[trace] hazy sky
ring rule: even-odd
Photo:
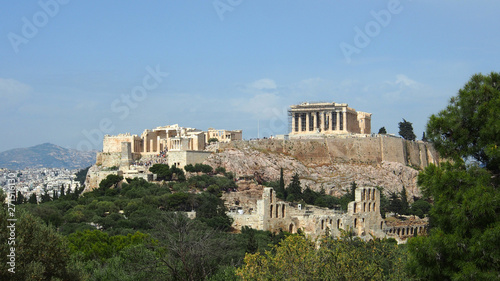
[[[286,111],[289,105],[307,101],[323,101],[345,103],[357,110],[372,113],[372,131],[376,132],[384,125],[389,133],[398,134],[398,123],[404,118],[413,123],[416,135],[420,139],[429,115],[440,111],[474,73],[500,71],[499,1],[374,1],[223,0],[213,1],[97,1],[41,0],[37,1],[4,1],[0,14],[0,112],[2,137],[0,151],[48,142],[70,148],[102,148],[102,134],[141,133],[145,129],[170,124],[199,128],[243,129],[245,139],[257,137],[259,127],[261,137],[286,133],[288,128]]]

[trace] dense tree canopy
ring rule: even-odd
[[[500,106],[499,75],[493,72],[490,76],[474,75],[457,96],[452,98],[448,107],[437,115],[431,117],[427,126],[427,134],[441,154],[454,160],[454,164],[444,163],[439,166],[430,165],[418,176],[418,182],[425,196],[433,197],[434,203],[430,211],[431,227],[429,237],[417,237],[409,240],[410,259],[409,268],[419,277],[426,280],[500,280],[500,274],[500,191],[498,187],[499,155],[497,150],[500,128]],[[471,157],[484,164],[485,169],[475,165],[466,164]]]
[[[401,259],[402,253],[394,241],[386,240],[378,240],[367,242],[344,235],[341,240],[325,236],[320,242],[319,249],[316,242],[301,235],[296,234],[289,236],[271,251],[263,253],[247,254],[245,258],[245,265],[237,270],[237,274],[245,280],[412,280],[404,271],[404,259]]]
[[[451,98],[449,105],[443,110],[436,115],[432,115],[427,125],[427,138],[434,143],[435,147],[443,156],[451,158],[456,161],[458,157],[463,159],[471,157],[485,165],[492,171],[499,173],[500,157],[500,73],[492,73],[489,75],[475,74],[467,84],[459,91],[457,96]]]

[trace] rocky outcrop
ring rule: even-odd
[[[278,180],[281,167],[284,171],[285,182],[287,185],[293,174],[298,173],[303,187],[308,186],[312,189],[318,191],[323,188],[327,194],[339,196],[348,191],[352,182],[356,182],[359,187],[368,186],[378,186],[383,188],[383,192],[387,195],[392,192],[399,192],[405,185],[410,200],[415,196],[422,196],[416,184],[419,171],[405,163],[404,158],[401,162],[387,161],[359,161],[360,157],[353,160],[344,159],[340,162],[338,157],[332,157],[332,149],[327,146],[328,142],[302,140],[297,142],[288,141],[292,144],[279,145],[278,141],[270,141],[259,145],[249,142],[239,142],[230,146],[223,147],[219,153],[212,154],[204,163],[216,167],[223,167],[228,171],[234,172],[239,177],[252,177],[259,180],[266,181]],[[358,142],[354,147],[349,146],[344,148],[344,154],[351,150],[359,149],[360,145]],[[288,151],[282,152],[284,146]],[[291,148],[298,150],[294,153]],[[337,151],[340,146],[335,146]]]

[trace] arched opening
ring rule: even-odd
[[[370,200],[371,196],[371,189],[368,189],[368,196],[367,200]]]
[[[401,231],[401,236],[404,236],[405,235],[405,231],[404,227]]]
[[[340,229],[340,219],[338,219],[337,222],[337,229]]]
[[[324,220],[321,220],[321,228],[323,231],[324,227]]]
[[[354,208],[352,209],[354,209],[353,212],[354,213],[356,213],[357,204],[355,202],[353,205]]]
[[[401,231],[398,227],[397,232],[398,237],[401,233]]]
[[[289,226],[289,233],[294,233],[294,226],[295,225],[291,224]]]
[[[273,203],[273,191],[271,188],[270,193],[270,203]]]
[[[279,216],[279,205],[277,205],[275,211],[275,218],[278,218]]]
[[[375,200],[375,190],[373,190],[372,193],[372,200]]]
[[[380,229],[383,229],[383,222],[381,222],[380,225]]]
[[[364,203],[363,206],[363,212],[366,212],[366,203]]]
[[[363,189],[362,192],[362,198],[360,199],[365,200],[366,190]]]
[[[357,228],[357,218],[355,218],[354,221],[354,227]]]
[[[285,205],[282,205],[282,218],[286,217],[285,216]]]
[[[368,212],[372,211],[371,210],[371,203],[369,203],[368,206]]]
[[[376,204],[374,201],[373,206],[373,211],[376,211]]]
[[[274,217],[273,216],[273,205],[271,205],[270,208],[270,218]]]

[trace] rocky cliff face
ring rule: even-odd
[[[221,152],[212,154],[204,163],[216,167],[223,167],[228,171],[234,172],[239,176],[254,176],[257,181],[266,181],[279,180],[280,168],[284,169],[285,184],[289,182],[294,173],[298,173],[303,187],[308,186],[312,189],[318,191],[324,188],[327,194],[338,196],[348,191],[353,180],[359,186],[379,186],[384,188],[383,192],[387,194],[400,191],[405,185],[410,199],[414,196],[422,196],[416,184],[418,171],[405,163],[381,160],[377,161],[358,161],[363,159],[361,154],[357,159],[348,159],[336,157],[332,153],[332,148],[315,141],[310,142],[304,141],[288,145],[288,152],[280,152],[284,148],[276,145],[276,141],[269,141],[268,143],[256,145],[250,142],[241,142],[221,148]],[[291,147],[295,147],[295,151],[290,151]],[[345,151],[351,149],[347,147]],[[362,153],[359,149],[357,153]]]

